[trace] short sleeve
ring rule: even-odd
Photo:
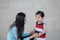
[[[43,27],[46,27],[46,23],[43,23]]]

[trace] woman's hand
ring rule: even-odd
[[[39,34],[37,33],[35,33],[29,37],[30,39],[39,37]]]
[[[35,32],[35,30],[34,30],[30,32],[30,34],[34,34]]]
[[[34,33],[33,36],[35,38],[39,37],[39,34],[38,33]]]

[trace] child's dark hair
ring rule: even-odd
[[[36,15],[39,15],[43,18],[45,16],[43,11],[38,11],[37,10]]]

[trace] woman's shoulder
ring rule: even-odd
[[[12,28],[12,29],[16,30],[17,29],[15,24]]]
[[[12,32],[17,30],[16,26],[15,25],[8,30]]]

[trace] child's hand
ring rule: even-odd
[[[34,30],[30,32],[30,34],[34,34],[36,32]]]
[[[43,35],[43,33],[39,33],[39,36]]]

